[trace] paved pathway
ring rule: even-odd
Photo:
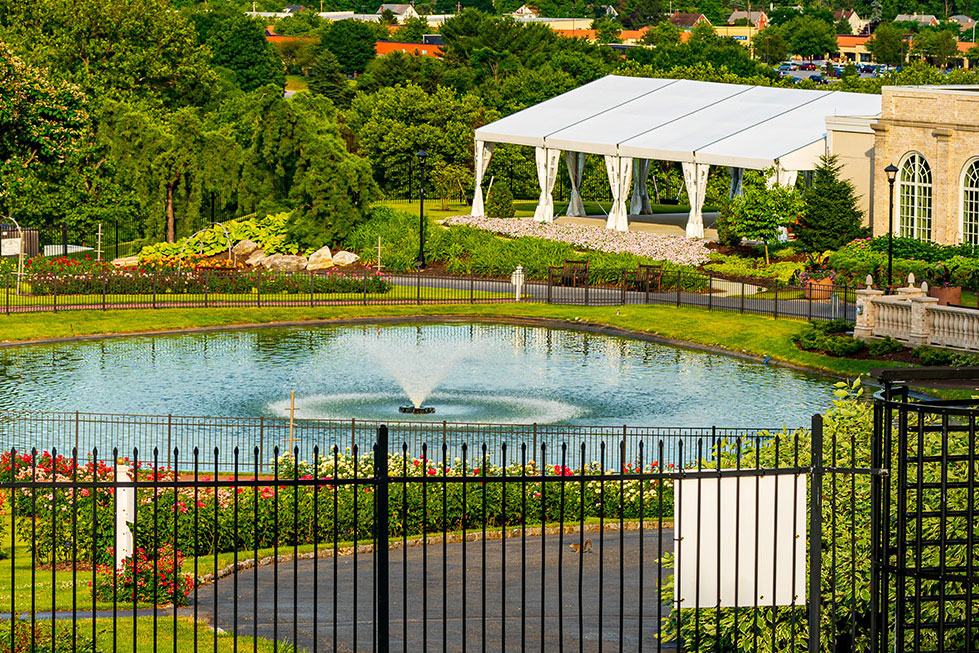
[[[521,565],[521,539],[507,539],[504,564],[502,541],[486,541],[486,565],[483,561],[481,541],[446,545],[444,568],[442,543],[391,550],[391,651],[478,651],[484,642],[488,650],[558,650],[560,642],[570,650],[597,650],[601,637],[607,650],[625,650],[637,650],[640,640],[655,651],[658,616],[668,613],[669,605],[660,605],[656,591],[660,543],[665,551],[672,550],[672,531],[645,530],[641,574],[638,531],[604,534],[604,556],[600,553],[599,533],[586,534],[593,542],[593,551],[579,556],[568,547],[579,535],[565,535],[564,549],[559,548],[557,535],[547,534],[541,565],[541,537],[527,537],[525,577]],[[370,650],[373,624],[373,555],[360,554],[356,565],[350,555],[332,559],[290,561],[243,572],[199,589],[198,608],[201,619],[213,620],[215,590],[218,596],[216,625],[225,631],[265,637],[293,643],[310,651],[315,638],[320,650],[332,650],[334,640],[341,651]],[[238,602],[237,616],[233,611],[236,581]]]

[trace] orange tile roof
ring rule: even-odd
[[[838,35],[837,36],[837,41],[838,47],[853,47],[863,45],[871,38],[868,36]]]
[[[597,39],[597,34],[596,30],[586,29],[556,29],[554,33],[567,38],[581,38],[593,41]],[[649,28],[645,27],[638,30],[622,30],[619,36],[622,41],[633,40],[639,40],[648,32]]]
[[[415,43],[392,42],[384,41],[377,41],[375,45],[377,55],[383,55],[395,52],[403,52],[409,54],[439,58],[443,55],[440,46]]]
[[[958,51],[963,53],[966,52],[977,44],[973,42],[960,41],[957,43]]]

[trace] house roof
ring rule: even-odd
[[[607,76],[475,130],[477,141],[510,143],[588,153],[764,169],[778,163],[786,170],[812,170],[825,150],[826,117],[879,115],[882,96],[822,90],[808,90],[682,80]]]
[[[966,15],[958,14],[958,15],[949,16],[949,20],[963,24],[971,24],[977,21]]]
[[[692,28],[702,21],[709,23],[710,22],[703,13],[688,13],[674,12],[669,18],[670,22],[679,27],[687,27]]]
[[[929,14],[899,14],[894,18],[894,22],[913,22],[926,25],[933,25],[938,23],[936,16]]]
[[[838,47],[853,47],[863,45],[871,38],[870,36],[860,35],[837,35],[837,43]]]
[[[748,12],[741,10],[737,10],[732,12],[728,20],[729,24],[742,19],[748,19],[749,17]],[[751,11],[749,22],[755,24],[762,20],[767,20],[767,14],[763,11]]]
[[[856,16],[859,20],[859,15],[856,14],[855,10],[848,10],[834,11],[834,20],[838,20],[845,19],[849,20],[852,16]]]
[[[380,56],[397,52],[401,52],[418,56],[423,56],[435,58],[440,58],[442,55],[442,49],[437,45],[413,43],[382,41],[375,42],[376,55]]]
[[[408,4],[381,4],[376,13],[380,14],[387,10],[389,10],[396,15],[402,15],[412,8],[412,5]]]

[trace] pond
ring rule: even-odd
[[[812,414],[826,409],[832,399],[833,379],[726,356],[625,338],[538,327],[484,324],[430,324],[426,325],[350,326],[252,329],[165,336],[119,338],[54,345],[27,346],[0,350],[0,390],[4,408],[16,410],[254,417],[289,416],[291,391],[295,392],[296,419],[418,420],[523,424],[767,427],[806,426]],[[409,417],[398,412],[399,406],[414,403],[434,406],[435,413]]]

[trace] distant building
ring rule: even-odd
[[[435,58],[441,58],[442,52],[438,46],[414,43],[407,43],[380,41],[375,44],[376,52],[378,56],[386,55],[395,52],[400,52],[417,56],[423,56]]]
[[[846,21],[850,26],[852,34],[859,34],[864,31],[869,21],[861,19],[855,10],[838,11],[834,12],[834,20],[838,22],[842,20]]]
[[[763,11],[754,11],[750,12],[750,17],[747,11],[737,10],[732,13],[727,21],[729,25],[733,25],[738,21],[743,20],[747,20],[748,24],[760,30],[764,29],[768,26],[769,20],[767,14]]]
[[[915,14],[898,14],[894,19],[894,23],[916,23],[922,26],[937,26],[939,22],[936,16],[929,14]]]
[[[516,18],[523,17],[535,17],[539,16],[539,10],[534,7],[525,4],[521,6],[513,12],[512,11],[509,15]]]
[[[284,13],[290,14],[299,13],[304,11],[304,7],[299,5],[289,5],[284,8]]]
[[[960,14],[951,16],[948,20],[958,23],[959,27],[962,32],[971,31],[975,30],[977,23],[977,21],[969,16]]]
[[[702,23],[711,24],[705,15],[701,13],[688,13],[674,12],[669,19],[672,24],[682,29],[691,29]]]
[[[394,15],[399,23],[400,23],[409,18],[419,18],[420,16],[411,4],[382,4],[378,9],[376,13],[379,17],[386,11],[391,11]]]

